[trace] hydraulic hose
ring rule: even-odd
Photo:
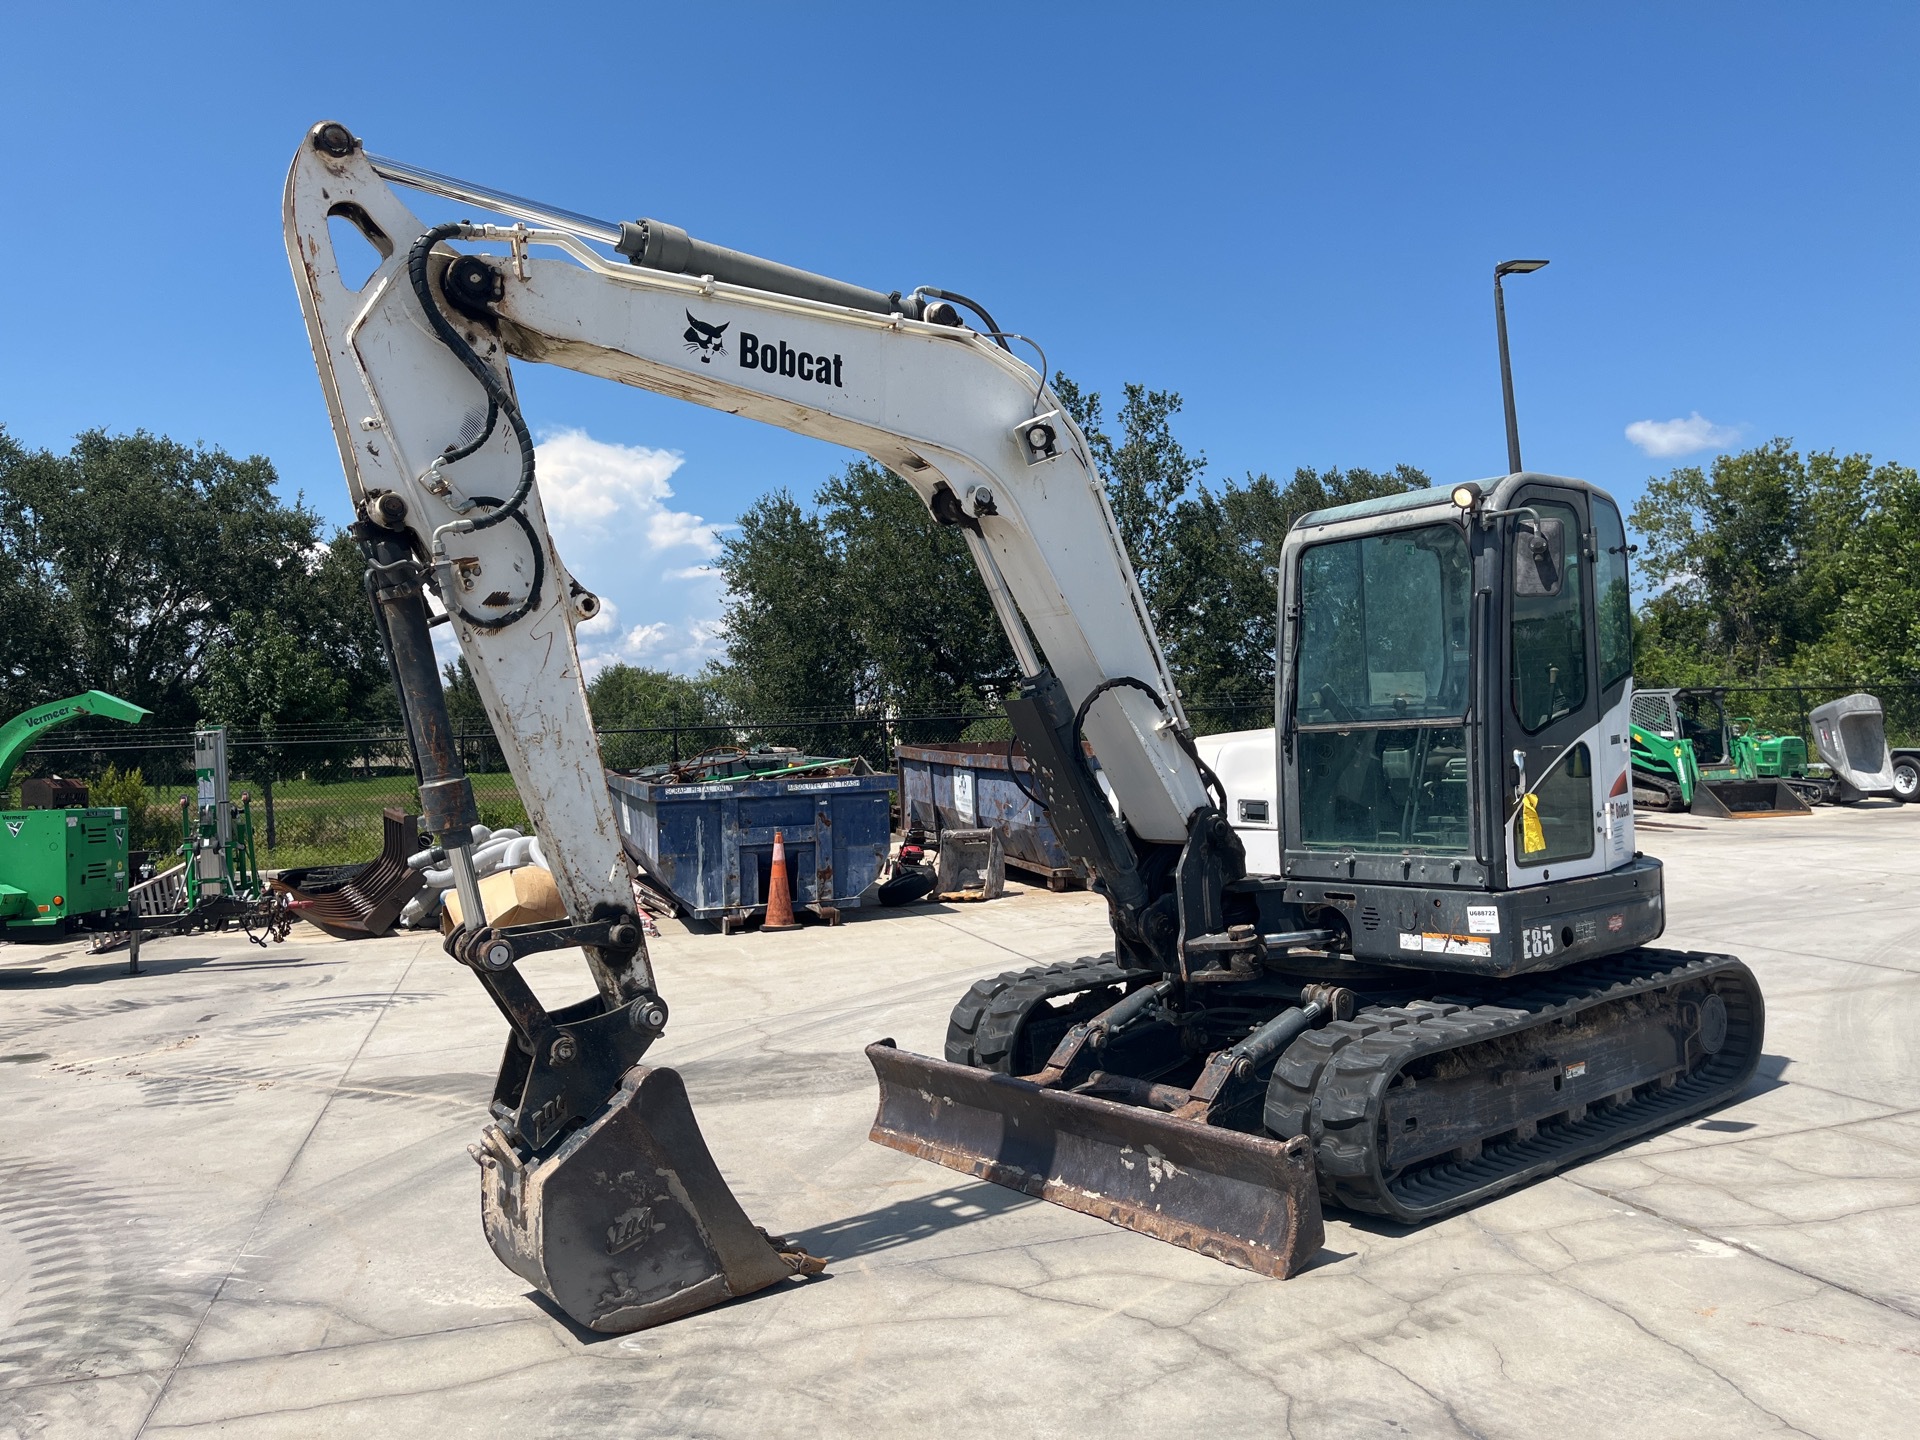
[[[1094,701],[1109,691],[1120,688],[1134,688],[1147,695],[1162,713],[1171,719],[1172,713],[1167,703],[1153,687],[1135,677],[1121,676],[1108,679],[1095,687],[1083,700],[1076,711],[1071,730],[1071,753],[1078,758],[1080,752],[1084,722]],[[1174,725],[1173,731],[1176,741],[1192,761],[1223,815],[1228,811],[1228,803],[1224,786],[1215,773],[1201,758],[1191,737],[1182,726]]]
[[[464,445],[449,445],[440,458],[447,463],[471,456],[492,435],[500,415],[505,414],[520,452],[521,468],[517,487],[504,503],[489,497],[471,497],[473,504],[493,507],[478,517],[464,517],[436,529],[431,546],[437,563],[444,561],[444,537],[448,534],[476,533],[512,519],[518,523],[532,551],[533,573],[528,593],[520,604],[498,618],[475,616],[452,598],[452,585],[442,585],[449,612],[478,630],[500,630],[528,614],[539,601],[545,574],[544,554],[530,523],[521,512],[535,480],[535,449],[530,433],[512,395],[445,316],[433,296],[427,265],[433,248],[443,240],[471,233],[467,222],[451,222],[430,228],[413,243],[408,256],[408,276],[417,300],[434,333],[480,384],[488,399],[487,421],[477,437]]]

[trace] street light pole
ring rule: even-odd
[[[1511,260],[1497,264],[1494,274],[1494,296],[1506,427],[1509,473],[1520,473],[1522,468],[1510,360],[1502,281],[1505,275],[1531,273],[1549,264],[1547,260]]]

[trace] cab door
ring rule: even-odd
[[[1602,683],[1597,667],[1591,508],[1585,491],[1543,484],[1521,486],[1504,505],[1511,513],[1503,517],[1507,573],[1505,620],[1500,640],[1504,653],[1504,745],[1500,760],[1505,773],[1507,885],[1515,888],[1602,872],[1610,868],[1606,807],[1616,759],[1602,731]]]

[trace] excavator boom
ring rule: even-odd
[[[482,1144],[483,1218],[495,1253],[586,1325],[633,1329],[817,1268],[816,1262],[749,1227],[708,1156],[676,1076],[639,1063],[665,1024],[589,714],[573,631],[600,603],[568,574],[543,515],[531,435],[514,393],[508,359],[553,363],[866,451],[910,484],[938,522],[962,529],[1024,677],[1008,705],[1063,834],[1099,875],[1114,909],[1117,945],[1145,975],[1181,967],[1186,945],[1220,930],[1219,887],[1241,872],[1240,848],[1217,808],[1085,441],[1045,383],[980,311],[988,334],[965,327],[947,292],[879,293],[704,243],[661,221],[603,222],[369,155],[343,125],[316,125],[296,154],[284,193],[287,247],[368,559],[368,586],[404,702],[427,822],[452,866],[466,921],[447,946],[486,986],[513,1030]],[[571,920],[529,932],[486,925],[465,839],[477,816],[452,738],[429,629],[446,623],[468,663]],[[597,993],[563,1010],[546,1011],[513,967],[529,952],[579,946]],[[426,224],[398,197],[395,181],[534,221],[534,225]],[[358,287],[344,280],[331,229],[344,221],[379,252],[380,263]],[[1260,1233],[1299,1232],[1317,1246],[1318,1208],[1302,1221],[1284,1191],[1269,1194]],[[1082,757],[1095,752],[1124,814],[1113,813]],[[1031,1103],[1072,1113],[1095,1102],[1052,1091]],[[1186,1163],[1204,1170],[1205,1135],[1185,1144]],[[1310,1176],[1307,1158],[1263,1157]],[[874,1138],[913,1148],[880,1126]]]

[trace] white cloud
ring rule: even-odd
[[[621,663],[691,674],[724,651],[724,623],[718,618],[695,617],[678,623],[652,622],[629,627],[620,625],[618,605],[603,599],[601,611],[592,619],[576,626],[576,638],[584,674],[589,681],[610,665]]]
[[[1695,411],[1688,417],[1664,421],[1640,420],[1627,425],[1624,432],[1627,439],[1649,456],[1659,458],[1673,457],[1709,450],[1727,449],[1739,439],[1737,428],[1717,425]]]
[[[720,577],[720,572],[716,566],[702,564],[666,571],[662,578],[675,581],[691,581]]]
[[[545,435],[537,447],[537,469],[542,501],[557,538],[562,544],[610,539],[629,543],[641,533],[654,552],[685,546],[706,557],[719,553],[713,526],[697,514],[673,509],[666,504],[675,494],[668,480],[681,466],[684,458],[670,451],[598,441],[580,430],[560,430]]]

